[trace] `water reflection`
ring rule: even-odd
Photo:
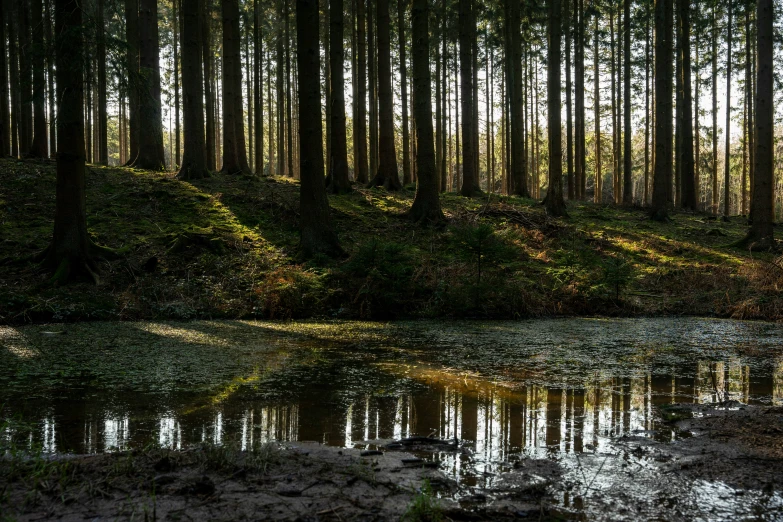
[[[191,399],[168,396],[117,405],[118,397],[88,402],[82,396],[71,399],[66,395],[43,402],[37,429],[30,432],[23,444],[49,452],[66,451],[89,453],[123,450],[153,443],[165,448],[180,449],[197,442],[220,444],[237,442],[244,450],[269,441],[311,440],[339,446],[362,446],[379,439],[397,439],[417,435],[459,440],[470,451],[472,460],[486,463],[485,471],[519,453],[541,456],[566,455],[601,451],[614,438],[629,433],[667,441],[676,435],[669,428],[656,421],[653,406],[677,402],[707,403],[731,400],[747,403],[783,404],[783,362],[775,362],[772,375],[752,375],[750,367],[733,358],[725,362],[699,361],[690,374],[641,373],[635,377],[618,377],[599,372],[586,377],[581,386],[542,386],[528,383],[500,384],[469,374],[421,365],[376,364],[373,372],[366,371],[359,386],[346,377],[359,370],[347,364],[338,365],[302,387],[286,400],[264,400],[249,392],[233,396],[219,404],[206,407],[191,407]],[[448,463],[459,476],[462,462],[456,457]],[[2,435],[6,440],[15,436],[15,428],[9,424]],[[24,416],[34,421],[36,413],[25,408]]]

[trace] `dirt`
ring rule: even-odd
[[[18,461],[7,459],[2,462],[3,519],[26,521],[55,519],[65,521],[90,519],[143,520],[386,520],[440,518],[492,519],[542,511],[546,479],[528,474],[519,474],[509,484],[515,491],[490,509],[483,507],[489,497],[482,495],[462,495],[461,503],[445,497],[455,498],[459,487],[432,463],[406,452],[350,449],[342,449],[304,442],[247,451],[236,451],[204,446],[178,452],[155,450],[86,456],[61,456],[51,460],[45,459]],[[543,463],[551,475],[553,466]],[[421,504],[429,505],[429,511],[421,510]]]

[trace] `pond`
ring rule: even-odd
[[[315,441],[334,446],[370,448],[414,435],[458,441],[461,451],[428,454],[448,476],[459,482],[461,494],[490,493],[502,474],[529,458],[550,459],[563,469],[562,479],[548,483],[556,503],[605,516],[620,497],[631,503],[655,504],[649,488],[670,489],[682,513],[706,513],[707,518],[750,514],[781,509],[781,496],[750,491],[739,496],[726,483],[696,480],[689,484],[667,485],[654,467],[623,444],[642,440],[663,444],[691,435],[661,420],[658,407],[673,403],[709,403],[783,405],[783,325],[707,319],[570,319],[511,322],[399,322],[395,323],[218,321],[142,323],[91,323],[0,328],[0,424],[2,441],[49,453],[98,453],[157,445],[179,450],[197,442],[236,443],[245,449],[267,441]],[[631,467],[637,486],[627,484]]]

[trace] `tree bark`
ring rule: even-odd
[[[774,0],[757,0],[756,27],[757,53],[756,80],[754,158],[754,169],[751,211],[751,227],[743,243],[754,250],[775,249],[774,234],[774,104],[773,75],[773,38]]]
[[[574,201],[576,193],[574,184],[575,180],[574,175],[573,137],[572,92],[571,49],[572,44],[571,40],[572,36],[571,31],[572,24],[571,19],[571,0],[565,0],[565,33],[564,37],[565,45],[566,75],[566,163],[567,169],[568,199]]]
[[[199,42],[199,23],[200,9],[199,0],[182,0],[181,8],[182,12],[182,75],[184,131],[184,154],[182,160],[182,164],[177,177],[185,180],[202,178],[209,175],[206,163],[205,129],[203,111],[203,87],[201,49]]]
[[[367,94],[367,52],[365,4],[365,0],[356,0],[357,26],[357,80],[356,120],[354,124],[354,140],[356,141],[357,169],[355,176],[356,181],[361,184],[367,184],[369,177],[368,173],[366,112]]]
[[[524,197],[530,197],[528,186],[527,163],[525,157],[523,119],[523,79],[520,25],[521,21],[520,2],[513,0],[507,0],[510,4],[508,8],[508,27],[506,31],[507,38],[509,38],[507,55],[508,63],[507,67],[508,89],[510,112],[509,118],[510,130],[510,158],[509,173],[512,194]]]
[[[653,194],[650,214],[653,219],[662,221],[667,219],[671,201],[672,181],[672,63],[673,56],[672,41],[673,13],[673,0],[655,0],[655,27],[656,31],[655,48],[655,93],[656,98],[655,155],[655,170],[653,184]]]
[[[301,178],[300,195],[300,251],[303,257],[308,258],[318,254],[338,256],[343,253],[331,223],[330,213],[324,179],[324,163],[322,123],[321,117],[311,117],[321,113],[320,81],[313,81],[320,77],[319,13],[317,0],[296,0],[296,37],[297,43],[299,110],[301,115],[309,115],[300,119],[300,174]]]
[[[20,104],[20,91],[19,58],[17,36],[17,19],[16,10],[18,7],[13,2],[5,6],[8,20],[9,67],[10,95],[11,110],[10,115],[11,157],[20,157],[19,138],[21,105]]]
[[[161,95],[157,14],[157,0],[140,0],[139,7],[139,70],[140,81],[139,100],[139,150],[133,166],[137,168],[160,171],[165,168],[162,128],[161,109]]]
[[[32,42],[31,57],[33,80],[34,133],[29,155],[30,157],[44,158],[48,157],[48,132],[46,118],[46,97],[45,93],[46,89],[44,59],[45,54],[43,32],[43,0],[32,0],[31,10],[32,28]],[[99,0],[99,14],[103,3]],[[100,39],[98,43],[100,53]]]
[[[593,58],[594,62],[594,72],[593,76],[594,82],[594,122],[595,144],[595,161],[594,202],[598,204],[603,203],[603,178],[602,161],[601,138],[601,116],[600,93],[599,43],[598,16],[595,21]]]
[[[548,213],[554,216],[562,216],[566,214],[566,209],[563,196],[562,171],[562,137],[561,114],[561,43],[562,21],[561,4],[560,0],[549,0],[548,4],[549,14],[549,34],[547,64],[548,142],[549,152],[549,170],[547,194],[545,200],[545,205]]]
[[[690,4],[690,0],[678,0],[678,22],[682,39],[679,59],[681,63],[680,72],[682,76],[680,82],[682,89],[680,100],[682,104],[682,109],[680,113],[682,118],[681,127],[682,136],[680,140],[680,155],[677,159],[679,166],[682,187],[680,202],[681,208],[689,210],[697,210],[697,199],[693,150],[693,101],[691,75],[691,53]]]
[[[415,198],[409,213],[410,217],[419,223],[432,223],[441,221],[443,217],[439,197],[438,179],[435,161],[432,118],[431,95],[431,83],[429,61],[429,40],[428,19],[429,15],[428,0],[413,0],[412,11],[412,45],[414,110],[416,126],[416,140],[417,186]]]
[[[631,98],[631,25],[630,8],[631,0],[624,0],[624,7],[624,105],[624,167],[623,172],[624,176],[623,183],[623,204],[630,206],[633,202],[632,156]]]
[[[405,27],[405,4],[406,0],[397,0],[397,8],[399,47],[400,73],[401,106],[402,114],[402,155],[403,185],[409,185],[412,181],[411,166],[411,158],[408,113],[407,78],[406,48]]]
[[[129,129],[129,159],[128,164],[132,164],[138,156],[139,142],[139,95],[140,89],[139,62],[139,35],[138,18],[139,0],[125,0],[126,36],[127,52],[126,50],[129,109],[128,125]]]
[[[472,14],[473,10],[473,0],[459,0],[459,16],[460,72],[462,103],[462,160],[463,168],[462,175],[461,196],[472,197],[482,194],[478,182],[478,174],[475,168],[475,139],[474,116],[473,61],[472,52],[474,47],[475,33],[475,27]]]
[[[20,106],[19,133],[20,155],[27,155],[31,152],[33,137],[33,74],[30,29],[31,31],[30,12],[30,0],[18,0],[19,30],[18,34],[19,42]]]
[[[382,186],[389,190],[397,190],[401,188],[398,171],[394,139],[393,100],[390,57],[391,57],[389,4],[388,0],[377,0],[378,60],[378,82],[379,126],[378,170],[369,186]]]
[[[343,0],[329,0],[330,18],[330,42],[329,57],[331,64],[330,70],[331,86],[331,127],[330,182],[326,189],[335,194],[351,192],[351,186],[348,169],[344,83],[344,15]]]
[[[10,134],[11,130],[10,123],[9,98],[8,81],[8,64],[6,60],[6,10],[5,3],[0,0],[0,156],[5,157],[10,155]]]
[[[246,155],[242,97],[242,79],[240,51],[241,36],[239,26],[239,9],[237,0],[222,0],[223,42],[222,108],[223,122],[223,164],[220,172],[227,174],[251,174]]]
[[[203,75],[205,110],[206,115],[205,126],[206,170],[211,171],[216,170],[216,136],[215,113],[215,94],[212,88],[212,81],[213,73],[211,53],[211,30],[212,0],[201,0],[202,8],[200,14],[201,53],[203,64]]]
[[[55,157],[56,153],[56,131],[55,104],[54,71],[54,52],[46,52],[48,98],[49,112],[48,110],[49,117],[48,121],[49,129],[49,157]],[[53,25],[51,11],[53,2],[50,0],[45,0],[45,27],[47,44],[50,49],[54,49],[54,44]],[[0,75],[0,80],[7,86],[7,73],[4,72],[5,80]],[[5,110],[7,111],[7,101]]]
[[[578,190],[576,195],[576,199],[584,199],[586,191],[586,133],[584,88],[577,86],[575,100],[576,114],[575,173],[575,183]],[[577,7],[575,14],[577,28],[575,38],[576,59],[575,72],[575,84],[579,86],[585,86],[584,66],[585,23],[584,19],[585,13],[583,0],[574,0]]]
[[[57,47],[57,99],[59,103],[57,123],[58,140],[57,174],[54,231],[51,243],[41,256],[43,266],[49,270],[55,283],[65,283],[86,275],[97,283],[98,266],[95,261],[95,248],[88,236],[86,217],[85,156],[83,109],[83,44],[80,35],[82,27],[82,9],[79,0],[55,0],[55,12]]]
[[[730,149],[731,107],[732,54],[733,26],[733,9],[732,0],[729,0],[727,7],[728,14],[727,37],[726,96],[726,124],[724,132],[725,139],[724,162],[724,195],[723,218],[726,219],[730,216]]]
[[[173,64],[174,86],[174,109],[175,121],[174,125],[175,145],[174,168],[181,166],[181,139],[180,116],[180,45],[179,24],[180,8],[178,4],[181,0],[172,0],[173,22],[172,20],[173,30]]]
[[[254,168],[256,175],[264,175],[263,113],[264,112],[262,92],[263,88],[262,65],[263,48],[261,11],[259,0],[254,0],[253,9],[253,17],[254,65],[253,72],[254,94],[255,109],[253,126],[255,127],[255,157]]]
[[[712,177],[711,208],[713,215],[717,216],[719,208],[718,177],[718,149],[717,145],[718,141],[718,103],[717,99],[718,81],[717,77],[718,47],[717,6],[713,3],[712,14],[712,29],[711,33],[712,43],[712,126]]]

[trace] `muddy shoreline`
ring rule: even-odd
[[[644,434],[628,433],[613,439],[608,450],[592,453],[589,448],[579,457],[582,474],[567,473],[561,460],[518,457],[509,460],[508,472],[499,473],[490,490],[461,485],[439,459],[446,451],[470,451],[470,445],[447,441],[434,444],[427,440],[389,444],[374,441],[361,448],[340,449],[311,442],[260,445],[254,448],[198,446],[182,451],[151,449],[95,455],[67,455],[34,458],[8,454],[0,463],[0,487],[4,517],[19,521],[104,519],[123,520],[232,520],[244,518],[271,520],[478,520],[528,519],[547,520],[617,520],[652,519],[675,520],[783,520],[783,408],[726,403],[711,405],[677,404],[659,411],[672,427],[686,435],[672,443],[659,443]],[[611,484],[601,481],[606,473],[616,476]]]

